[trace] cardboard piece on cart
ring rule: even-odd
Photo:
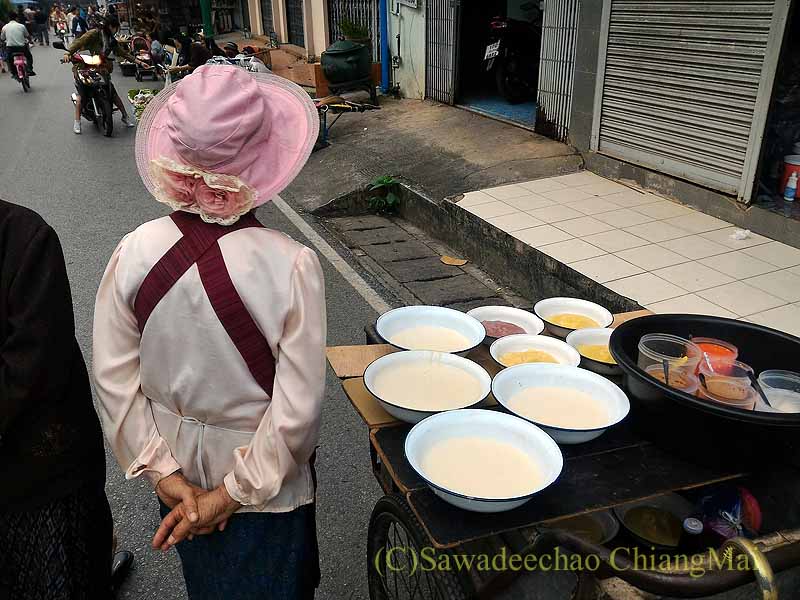
[[[620,325],[628,321],[639,317],[651,315],[653,314],[651,310],[643,309],[643,310],[620,313],[614,315],[614,320],[610,328],[615,328]]]
[[[355,377],[345,380],[342,384],[344,391],[359,414],[369,427],[373,427],[395,423],[397,420],[384,410],[364,385],[363,377]]]
[[[368,365],[377,359],[387,354],[398,351],[397,349],[387,344],[339,346],[328,347],[326,351],[327,359],[338,378],[343,379],[357,377],[362,377]]]

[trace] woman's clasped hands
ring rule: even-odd
[[[158,481],[156,491],[161,501],[172,510],[163,520],[152,541],[152,548],[166,551],[185,539],[193,539],[194,535],[204,535],[224,530],[228,520],[242,505],[232,499],[223,485],[209,491],[192,484],[178,471]]]

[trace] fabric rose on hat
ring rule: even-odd
[[[195,204],[194,193],[199,176],[189,167],[181,165],[166,158],[151,160],[151,173],[158,192],[158,199],[174,208],[179,209]]]
[[[194,196],[195,202],[202,218],[207,221],[230,224],[252,209],[255,198],[255,191],[235,177],[213,174],[204,174],[195,189]]]

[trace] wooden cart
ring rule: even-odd
[[[382,344],[373,326],[365,330],[368,345],[328,348],[328,360],[342,384],[344,392],[368,427],[372,470],[386,495],[377,502],[370,520],[367,548],[370,596],[373,600],[395,598],[453,600],[471,598],[491,598],[531,567],[526,561],[518,570],[499,560],[500,568],[485,568],[488,557],[518,556],[536,566],[534,559],[549,556],[552,561],[554,549],[591,560],[571,563],[578,580],[572,598],[596,598],[599,581],[615,577],[649,593],[681,597],[700,597],[739,587],[756,579],[764,598],[778,598],[774,574],[800,564],[800,474],[796,469],[773,467],[754,476],[729,468],[705,466],[679,459],[637,436],[630,418],[590,443],[561,447],[566,462],[558,481],[518,509],[504,513],[482,514],[460,510],[439,499],[409,465],[404,456],[404,440],[411,426],[397,421],[382,409],[365,387],[362,376],[369,363],[395,349]],[[735,539],[723,548],[740,569],[718,568],[719,558],[705,556],[706,573],[700,578],[678,563],[667,568],[634,568],[629,554],[594,544],[558,527],[560,520],[671,492],[693,490],[721,482],[743,480],[760,500],[764,514],[764,531],[774,531],[756,540]],[[468,356],[494,374],[498,370],[483,345]],[[644,313],[640,312],[617,315],[614,325]],[[743,554],[749,558],[744,564],[738,556]],[[473,558],[472,568],[467,568],[469,556]]]

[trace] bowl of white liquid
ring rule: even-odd
[[[405,440],[405,455],[410,464],[438,497],[457,507],[471,511],[489,513],[506,511],[519,507],[536,494],[556,481],[563,467],[563,456],[557,445],[544,431],[527,421],[501,412],[484,410],[457,410],[435,415],[422,421],[413,427]]]
[[[622,421],[630,411],[630,403],[626,395],[619,387],[600,375],[580,368],[559,364],[531,363],[509,367],[495,376],[492,385],[492,392],[497,402],[510,412],[541,427],[559,443],[572,444],[582,443],[599,437],[606,429]]]
[[[484,368],[471,360],[452,354],[428,351],[404,351],[386,355],[376,360],[367,367],[364,374],[365,386],[387,412],[396,418],[408,423],[416,423],[427,417],[440,412],[477,406],[487,398],[491,388],[491,378]]]
[[[407,306],[388,311],[378,318],[376,328],[379,335],[388,343],[402,350],[427,350],[465,355],[482,343],[486,335],[485,327],[476,319],[462,312],[448,308],[432,306]]]

